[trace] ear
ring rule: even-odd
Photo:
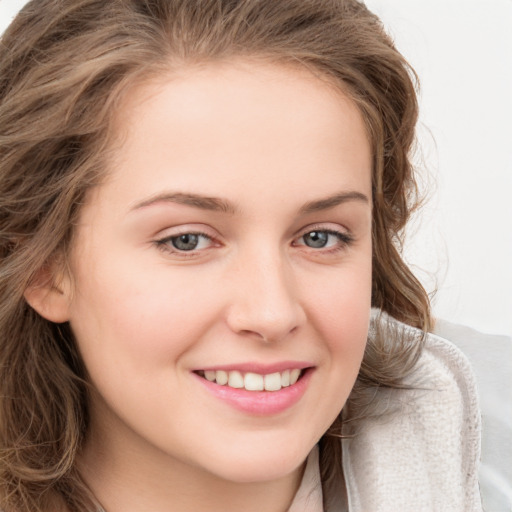
[[[30,306],[43,317],[51,322],[62,323],[69,320],[69,312],[71,300],[71,293],[70,278],[66,275],[57,277],[51,267],[45,265],[38,272],[30,285],[25,291],[24,295],[25,299]]]

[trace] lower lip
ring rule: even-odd
[[[275,415],[283,412],[290,408],[298,402],[304,394],[309,383],[313,369],[309,368],[304,371],[300,379],[294,384],[290,386],[282,388],[278,391],[250,391],[243,389],[232,388],[226,385],[223,386],[209,381],[195,373],[193,374],[207,390],[217,398],[238,410],[248,414],[264,416]]]

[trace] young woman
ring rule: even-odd
[[[463,357],[450,345],[428,334],[431,322],[427,295],[400,257],[400,235],[414,204],[415,182],[409,158],[417,112],[413,74],[372,14],[356,0],[37,0],[28,4],[5,33],[0,50],[0,223],[1,235],[0,312],[0,504],[6,512],[95,511],[164,511],[479,510],[476,462],[478,455],[478,418],[471,375]]]

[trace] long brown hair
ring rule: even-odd
[[[429,298],[400,255],[402,231],[416,203],[416,187],[410,156],[417,114],[414,74],[384,31],[379,20],[360,1],[346,0],[33,0],[24,8],[1,38],[0,54],[0,507],[19,512],[46,512],[50,510],[91,511],[96,507],[76,468],[76,458],[88,429],[87,388],[84,369],[69,325],[49,323],[30,308],[24,299],[24,291],[57,255],[64,264],[73,236],[73,228],[87,191],[101,181],[112,144],[112,119],[124,93],[135,83],[166,70],[238,56],[257,57],[304,66],[328,78],[350,95],[363,114],[373,151],[373,306],[411,325],[428,331],[430,324]],[[368,345],[350,406],[355,411],[363,391],[374,386],[399,386],[402,378],[413,368],[422,344],[404,344],[398,337],[390,347],[377,335]],[[341,468],[339,441],[335,437],[340,431],[341,416],[321,442],[324,485]]]

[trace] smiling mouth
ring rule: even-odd
[[[248,391],[278,391],[284,388],[292,386],[303,376],[305,369],[288,369],[281,372],[276,372],[265,375],[251,372],[243,372],[236,370],[231,371],[217,370],[200,370],[195,373],[208,381],[219,385],[237,389],[244,389]]]

